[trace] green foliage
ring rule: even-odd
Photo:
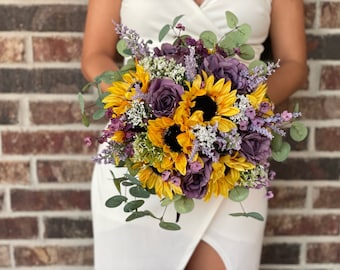
[[[225,14],[228,27],[232,29],[236,28],[238,24],[238,19],[236,15],[229,11],[225,11],[227,12]]]
[[[178,213],[183,214],[191,212],[194,208],[194,203],[193,199],[185,197],[186,196],[180,196],[180,198],[174,202],[174,204],[175,208]]]
[[[264,218],[260,213],[256,212],[240,212],[236,213],[231,213],[230,215],[234,217],[250,217],[260,221],[264,221]]]
[[[116,195],[108,199],[105,203],[106,207],[110,208],[114,208],[122,204],[122,203],[127,201],[127,197],[120,195]]]
[[[297,142],[301,142],[302,141],[306,138],[308,134],[308,130],[302,123],[298,121],[294,121],[291,126],[290,129],[290,135],[293,140]]]
[[[167,222],[166,222],[162,220],[161,220],[159,224],[160,227],[164,229],[169,230],[175,231],[176,230],[180,230],[181,228],[177,223]]]
[[[117,48],[117,52],[122,56],[124,57],[128,57],[132,55],[131,49],[129,49],[129,47],[127,45],[126,41],[124,39],[120,39],[117,43],[116,48]]]
[[[229,199],[235,202],[241,202],[245,200],[248,197],[249,193],[249,189],[241,186],[235,186],[231,191],[230,189],[229,195]]]
[[[211,49],[215,48],[215,47],[217,43],[217,38],[216,34],[211,31],[205,31],[200,34],[200,39],[202,40],[205,47]]]

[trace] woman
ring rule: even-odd
[[[307,72],[304,27],[303,0],[174,0],[170,1],[152,0],[89,0],[82,59],[82,70],[85,77],[90,81],[103,72],[117,69],[117,60],[116,45],[118,39],[111,21],[120,22],[135,30],[146,40],[157,40],[158,33],[162,26],[172,21],[174,17],[184,13],[181,23],[186,26],[186,33],[195,37],[204,30],[211,30],[221,36],[226,32],[225,11],[228,10],[236,14],[241,23],[249,23],[254,31],[248,42],[255,48],[257,58],[259,58],[263,50],[262,44],[269,34],[271,38],[273,56],[275,60],[280,59],[280,67],[268,80],[268,94],[275,103],[281,103],[305,82]],[[170,232],[159,229],[151,218],[143,218],[126,224],[121,209],[109,209],[104,206],[105,200],[112,196],[114,189],[108,167],[103,165],[96,165],[93,176],[92,193],[92,201],[95,248],[95,269],[102,270],[134,270],[144,269],[181,270],[255,270],[259,269],[262,241],[265,222],[241,218],[230,217],[228,213],[240,211],[238,204],[221,198],[212,199],[208,204],[197,200],[194,211],[188,215],[182,215],[180,221],[182,229],[178,232]],[[267,204],[263,190],[254,190],[243,204],[248,211],[256,211],[266,215]],[[150,200],[147,210],[160,211],[159,202]],[[124,170],[114,168],[115,175],[123,174]]]

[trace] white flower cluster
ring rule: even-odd
[[[131,108],[127,110],[126,114],[127,120],[127,122],[133,125],[133,127],[141,126],[145,126],[144,119],[147,119],[148,115],[143,101],[133,100]]]
[[[214,149],[214,144],[217,140],[216,127],[211,126],[207,126],[195,125],[193,128],[193,132],[197,141],[197,146],[201,149],[202,153],[208,156],[209,156]]]
[[[169,78],[173,80],[177,83],[181,83],[184,79],[186,70],[185,69],[181,64],[177,64],[175,60],[173,59],[168,59],[165,57],[146,57],[142,59],[141,59],[139,63],[141,64],[146,71],[150,72],[151,76],[151,78],[161,78],[165,77]]]
[[[230,118],[234,123],[238,124],[242,121],[248,121],[248,116],[246,115],[246,111],[251,105],[249,100],[246,96],[242,95],[237,95],[237,100],[233,106],[239,109],[240,111],[239,113],[235,115],[230,117]]]

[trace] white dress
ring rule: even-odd
[[[105,207],[105,201],[117,193],[109,171],[113,170],[117,178],[126,172],[124,168],[114,168],[109,165],[96,165],[93,173],[92,186],[92,204],[95,260],[95,270],[183,270],[199,241],[204,240],[218,252],[228,270],[258,270],[259,266],[265,222],[243,217],[231,217],[230,213],[241,211],[239,204],[219,197],[211,199],[208,203],[197,200],[193,212],[181,215],[179,223],[181,230],[177,231],[167,231],[159,228],[157,220],[149,217],[145,217],[129,222],[124,222],[127,215],[121,208],[109,208]],[[137,31],[146,40],[157,40],[159,30],[167,23],[171,22],[178,15],[185,14],[181,21],[186,28],[186,33],[195,36],[204,30],[211,30],[220,36],[227,31],[224,11],[228,10],[236,14],[241,23],[246,22],[252,25],[253,33],[248,42],[254,46],[258,58],[263,49],[262,44],[267,36],[270,22],[271,0],[206,0],[200,7],[192,0],[123,0],[121,11],[122,23]],[[266,217],[267,209],[267,201],[264,190],[253,190],[243,205],[247,211],[257,211]],[[146,201],[145,208],[160,216],[162,212],[157,195]],[[170,207],[166,213],[166,221],[174,221],[177,213]]]

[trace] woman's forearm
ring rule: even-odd
[[[306,64],[294,61],[285,61],[287,62],[280,63],[280,67],[276,70],[274,74],[269,77],[268,82],[268,94],[272,101],[276,104],[278,104],[284,101],[291,95],[296,91],[302,88],[305,84],[307,80],[307,73],[308,73]]]

